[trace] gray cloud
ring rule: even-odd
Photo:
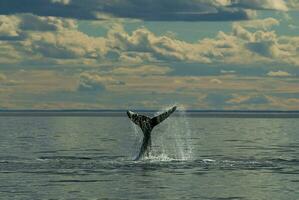
[[[238,7],[239,4],[232,7],[230,4],[220,3],[224,1],[216,0],[211,1],[201,0],[166,0],[162,1],[156,0],[87,0],[84,1],[80,0],[23,0],[21,6],[19,0],[2,0],[0,3],[0,14],[7,14],[30,13],[42,16],[51,16],[72,18],[81,19],[99,19],[107,17],[131,18],[152,21],[221,21],[244,20],[250,18],[250,14],[246,10],[241,7]]]
[[[105,13],[111,14],[117,17],[128,18],[135,18],[144,20],[149,21],[217,21],[238,20],[242,20],[250,18],[248,14],[245,10],[237,8],[231,8],[225,7],[215,3],[201,0],[202,1],[188,0],[169,0],[159,1],[137,0],[125,0],[123,1],[114,1],[114,4],[107,4],[103,6],[101,11]]]
[[[50,0],[22,0],[22,4],[17,0],[0,0],[0,14],[7,15],[12,14],[27,13],[31,13],[36,15],[45,16],[50,16],[63,17],[81,19],[96,19],[93,13],[94,9],[92,9],[92,5],[89,4],[88,0],[81,3],[81,6],[74,5],[70,3],[66,4],[61,3]],[[93,4],[97,2],[93,0]],[[90,5],[90,7],[87,6]]]
[[[65,19],[61,19],[54,17],[39,17],[35,15],[29,14],[21,14],[23,15],[18,15],[21,21],[19,27],[24,31],[55,31],[67,28],[68,29],[72,29],[76,28],[76,22],[73,20]]]

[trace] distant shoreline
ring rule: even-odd
[[[0,117],[106,117],[104,116],[111,117],[122,117],[126,116],[126,110],[0,110]],[[180,116],[182,113],[189,117],[196,117],[219,118],[299,118],[299,111],[278,111],[272,110],[268,111],[262,110],[253,111],[235,110],[225,111],[227,110],[189,110],[185,111],[177,111],[174,116]],[[159,112],[156,110],[133,110],[140,113],[144,113],[150,115],[154,115],[154,113]]]

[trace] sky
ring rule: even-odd
[[[0,109],[157,109],[176,104],[186,109],[213,110],[299,110],[299,0],[83,0],[0,0]]]

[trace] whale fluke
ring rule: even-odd
[[[142,115],[135,113],[131,111],[127,111],[127,114],[130,119],[137,125],[140,127],[144,135],[143,141],[141,146],[140,151],[136,158],[133,160],[138,160],[144,156],[144,154],[148,155],[150,150],[151,144],[151,132],[155,126],[156,126],[166,119],[167,118],[176,110],[176,106],[173,107],[167,111],[159,115],[152,118]]]

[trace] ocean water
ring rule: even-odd
[[[190,117],[183,115],[171,117],[154,129],[152,153],[149,157],[139,161],[131,161],[140,146],[141,132],[125,117],[113,117],[109,116],[93,117],[44,117],[0,117],[0,199],[131,199],[188,199],[231,200],[235,199],[248,200],[299,200],[299,119],[235,118],[214,118]]]

